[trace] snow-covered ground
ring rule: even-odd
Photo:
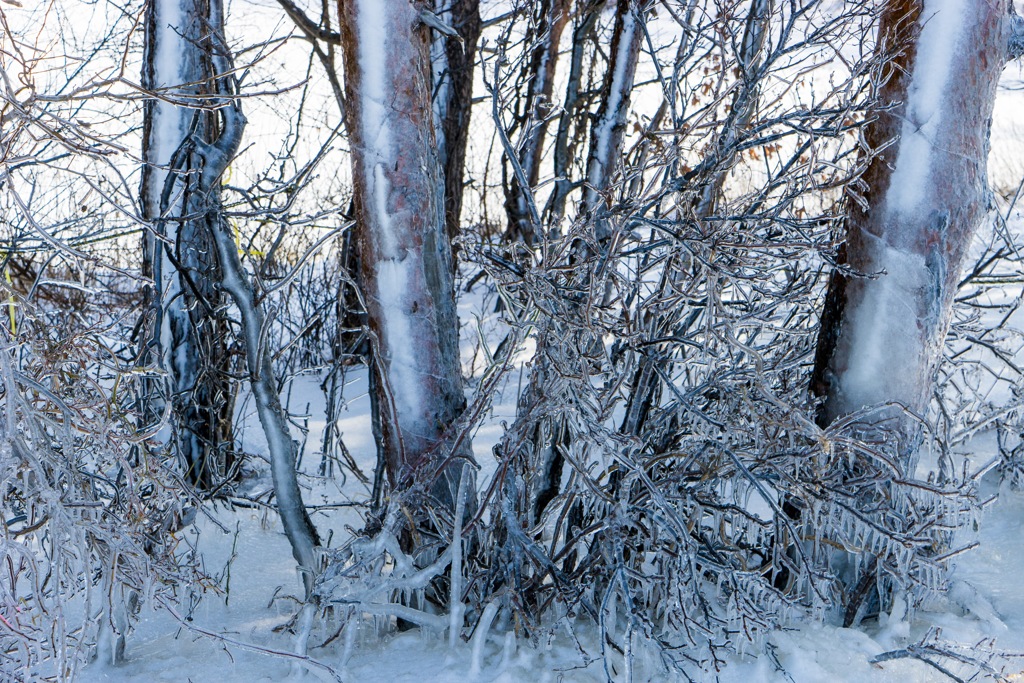
[[[1024,646],[1024,494],[1005,489],[981,520],[977,549],[959,559],[950,595],[938,598],[908,621],[900,613],[854,630],[818,624],[797,625],[770,638],[780,670],[769,658],[735,657],[727,661],[717,677],[722,683],[870,681],[917,682],[952,680],[923,662],[907,657],[874,664],[871,658],[920,642],[931,630],[940,629],[941,646],[959,645],[964,653],[1003,669],[1011,680],[1023,680]],[[127,662],[114,668],[96,662],[85,669],[82,680],[88,683],[115,681],[185,681],[218,683],[283,680],[295,675],[293,660],[271,651],[288,653],[294,640],[282,627],[290,621],[302,590],[288,544],[275,514],[266,509],[213,510],[228,534],[204,519],[187,532],[202,553],[206,572],[219,579],[223,594],[207,594],[183,623],[168,611],[146,606],[128,645]],[[310,656],[330,668],[313,668],[307,679],[372,682],[607,681],[597,640],[577,631],[580,646],[564,629],[542,636],[536,644],[524,643],[494,629],[483,650],[475,655],[470,642],[450,650],[445,635],[414,630],[399,634],[364,624],[354,640],[331,639],[341,624],[328,620],[319,623],[311,638]],[[353,371],[346,393],[350,404],[340,423],[346,443],[362,466],[370,466],[373,448],[363,370]],[[305,468],[314,471],[320,455],[313,453],[323,428],[323,399],[315,378],[306,376],[295,379],[289,398],[294,412],[310,403]],[[307,503],[319,507],[365,499],[367,494],[351,477],[346,488],[308,477]],[[352,507],[318,512],[313,517],[320,529],[335,528],[334,545],[344,536],[344,524],[359,524]],[[982,436],[972,444],[973,459],[981,463],[993,455],[994,440]],[[475,451],[484,460],[499,429],[479,431]],[[254,419],[245,432],[247,450],[260,451],[262,436]],[[634,680],[672,680],[652,668]],[[946,658],[935,660],[955,674],[958,668]],[[270,483],[259,480],[250,483],[255,493]],[[504,417],[510,406],[499,406],[497,412]],[[986,493],[996,493],[994,476]],[[990,658],[989,650],[1007,655]]]

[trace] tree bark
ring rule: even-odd
[[[295,471],[295,449],[280,402],[270,360],[272,351],[260,342],[265,320],[239,259],[234,234],[223,213],[220,189],[223,175],[239,149],[245,123],[235,89],[230,56],[223,37],[223,6],[220,0],[153,0],[148,24],[154,39],[148,50],[147,66],[154,72],[180,64],[178,75],[161,76],[165,85],[181,81],[199,84],[187,93],[175,87],[174,97],[189,97],[179,105],[154,100],[147,111],[146,140],[150,157],[143,186],[148,204],[160,206],[158,225],[166,226],[166,236],[175,252],[202,257],[203,270],[182,266],[162,239],[150,240],[155,282],[164,286],[167,313],[160,329],[163,342],[170,338],[176,344],[164,351],[173,360],[195,360],[174,335],[181,311],[186,286],[193,294],[224,291],[231,295],[240,312],[249,376],[259,417],[267,439],[278,510],[294,556],[302,570],[307,600],[311,597],[316,566],[317,535],[303,505]],[[196,306],[222,306],[221,299],[198,298]],[[195,325],[185,330],[209,333]],[[169,266],[178,267],[173,273],[162,269]]]
[[[811,392],[824,398],[818,422],[824,427],[843,415],[870,408],[856,423],[867,435],[882,427],[897,440],[896,447],[908,475],[914,472],[921,431],[919,420],[906,411],[923,414],[927,409],[965,253],[976,229],[984,222],[990,206],[986,167],[992,110],[1000,73],[1009,56],[1010,16],[1005,2],[893,0],[884,7],[879,30],[880,49],[889,57],[879,76],[878,89],[883,110],[865,132],[865,144],[874,157],[863,179],[869,188],[863,202],[853,201],[846,225],[847,237],[840,257],[847,269],[833,273],[824,308]]]
[[[584,71],[586,45],[591,40],[604,4],[599,0],[578,0],[570,57],[570,67],[562,109],[554,141],[553,160],[554,189],[545,208],[545,220],[552,237],[561,234],[561,223],[564,216],[567,198],[575,185],[569,177],[569,171],[577,145],[582,137],[584,128],[581,124],[580,110],[584,105],[581,91]]]
[[[346,75],[347,123],[351,141],[360,272],[372,341],[372,375],[378,449],[393,490],[431,480],[430,490],[442,503],[454,510],[462,463],[448,460],[450,455],[469,456],[469,439],[457,440],[453,429],[465,406],[457,343],[458,324],[455,306],[450,246],[444,220],[444,181],[437,153],[431,101],[430,34],[419,18],[423,5],[405,0],[343,0],[342,27]]]
[[[166,374],[166,383],[153,383],[148,414],[155,419],[169,401],[173,425],[165,436],[182,462],[188,482],[210,492],[228,476],[232,463],[232,437],[233,389],[226,341],[228,330],[223,310],[223,296],[214,286],[221,278],[205,215],[191,211],[197,201],[218,212],[220,208],[220,184],[213,185],[205,196],[198,196],[196,158],[187,151],[190,140],[211,141],[217,134],[216,113],[202,108],[202,99],[212,93],[214,75],[209,57],[211,0],[148,0],[143,86],[160,96],[145,102],[141,199],[143,214],[153,227],[144,239],[144,272],[153,280],[153,290],[147,294],[156,318],[143,362],[157,362]]]

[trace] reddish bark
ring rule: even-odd
[[[404,0],[345,0],[341,6],[343,45],[346,71],[347,121],[352,149],[356,226],[360,257],[360,276],[372,338],[372,378],[378,448],[392,488],[404,488],[432,471],[454,449],[452,427],[465,407],[457,344],[457,327],[450,250],[444,219],[444,181],[437,154],[431,103],[430,32],[418,19],[422,5]],[[455,464],[433,492],[454,507],[460,463]],[[373,25],[369,15],[386,25],[371,35],[361,35]],[[458,445],[460,456],[469,453],[467,440]]]
[[[879,78],[878,92],[884,109],[866,129],[865,142],[874,155],[865,176],[867,206],[852,201],[841,259],[856,275],[834,274],[827,294],[811,392],[825,398],[819,420],[824,427],[840,416],[888,401],[920,414],[927,409],[966,249],[976,229],[982,224],[989,209],[986,165],[989,148],[989,130],[997,84],[1008,55],[1009,17],[1005,0],[963,3],[958,46],[942,45],[942,50],[955,50],[947,82],[940,95],[941,118],[936,121],[913,121],[918,92],[910,86],[921,43],[921,25],[936,18],[922,15],[922,0],[892,0],[884,9],[879,29],[881,49],[890,56]],[[931,158],[929,172],[912,189],[921,199],[911,212],[900,195],[897,165],[911,161],[900,157],[901,147],[911,145],[927,125]],[[865,425],[888,419],[897,425],[898,449],[907,468],[913,469],[920,432],[918,422],[897,407],[877,411],[860,422]],[[900,271],[879,254],[895,254],[908,263],[921,263],[921,278]],[[876,303],[893,300],[893,294],[879,294],[885,287],[898,294],[899,316],[887,315]],[[863,341],[869,336],[889,353],[864,355]],[[867,357],[878,358],[872,381],[865,383],[865,367],[857,367]]]

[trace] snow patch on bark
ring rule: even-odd
[[[417,359],[416,348],[406,307],[405,296],[410,278],[408,261],[390,259],[381,261],[377,267],[380,306],[384,316],[385,333],[390,351],[388,362],[395,404],[399,414],[409,419],[418,416],[421,404],[420,391],[421,379],[417,370]]]
[[[153,88],[170,90],[172,94],[179,92],[182,81],[182,62],[187,46],[182,38],[184,14],[179,0],[157,0],[155,5],[156,15],[156,43],[153,64]],[[153,128],[155,144],[152,149],[155,153],[154,163],[166,165],[183,138],[182,111],[180,107],[164,100],[156,100],[156,124]],[[159,194],[155,198],[158,206]],[[162,188],[162,182],[155,185]]]
[[[871,243],[872,262],[868,274],[878,274],[877,279],[863,282],[863,297],[851,319],[849,345],[851,349],[848,364],[840,379],[841,390],[849,407],[853,409],[892,400],[912,404],[916,395],[916,370],[920,364],[921,347],[920,313],[914,303],[921,300],[920,292],[930,284],[930,273],[924,256],[891,247],[881,239],[865,234],[863,238]]]
[[[360,110],[364,144],[368,160],[367,168],[371,169],[389,159],[391,155],[391,139],[385,102],[388,98],[388,84],[386,75],[388,20],[385,4],[372,0],[366,0],[358,3],[356,16],[359,41],[358,52],[362,100]]]
[[[160,207],[170,171],[168,165],[185,138],[191,113],[189,109],[164,99],[155,101],[147,162],[152,164],[151,179],[146,188],[148,202],[153,214],[147,218],[158,219],[164,215],[178,215],[182,212],[180,192],[172,191],[167,208]],[[153,55],[152,88],[164,91],[172,98],[182,93],[182,83],[187,80],[184,67],[187,53],[194,48],[185,40],[187,15],[180,0],[156,0],[153,7],[155,14],[155,49]],[[172,318],[184,319],[187,315],[181,284],[174,265],[165,247],[158,250],[158,270],[155,274],[164,312],[160,319],[160,348],[163,354],[162,367],[174,373],[174,380],[194,375],[188,345],[175,344]],[[171,245],[176,244],[178,237],[178,222],[167,221],[162,224],[162,233]],[[172,435],[169,424],[156,436],[163,442],[170,442]]]
[[[886,199],[888,213],[909,214],[925,201],[935,140],[944,115],[943,102],[948,99],[945,95],[961,37],[964,14],[968,3],[975,0],[926,0],[921,17],[922,27],[917,49],[911,84],[908,90],[905,118],[902,126],[899,150]]]

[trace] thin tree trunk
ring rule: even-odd
[[[718,139],[715,160],[718,171],[702,192],[696,210],[699,219],[705,219],[713,214],[717,203],[737,153],[736,142],[753,119],[759,100],[760,82],[759,73],[764,45],[768,34],[771,11],[771,0],[753,0],[747,16],[744,32],[738,56],[741,81],[732,102],[730,117]]]
[[[642,21],[648,3],[635,0],[618,0],[608,67],[601,92],[601,104],[592,125],[587,168],[587,176],[582,211],[596,213],[608,192],[620,159],[623,135],[643,32]],[[542,422],[535,431],[532,446],[536,467],[532,482],[530,509],[533,515],[530,522],[537,522],[550,502],[558,494],[564,467],[562,451],[569,443],[569,434],[563,419],[559,418],[553,422]],[[519,411],[525,413],[549,394],[548,385],[557,370],[546,355],[535,363],[530,382]],[[608,219],[597,215],[593,217],[595,237],[599,244],[606,243],[610,235]],[[538,349],[552,343],[563,343],[559,334],[542,336],[538,343]],[[582,246],[571,258],[586,256],[587,250]],[[610,285],[605,291],[605,299],[611,295]],[[555,201],[564,202],[564,197]]]
[[[542,0],[536,8],[534,22],[536,29],[527,38],[527,42],[532,42],[526,76],[528,83],[523,111],[524,134],[519,147],[518,161],[529,184],[529,188],[522,188],[513,174],[505,184],[505,206],[508,223],[507,236],[509,240],[521,239],[528,245],[533,243],[535,231],[541,228],[533,225],[526,194],[536,187],[539,177],[541,162],[551,108],[551,101],[561,36],[569,17],[569,0]]]
[[[812,386],[813,393],[825,398],[819,419],[823,427],[839,417],[869,407],[876,407],[858,421],[867,436],[883,425],[897,440],[897,450],[908,475],[914,472],[921,431],[919,421],[905,411],[923,414],[927,409],[965,253],[975,231],[984,221],[990,208],[986,163],[989,149],[989,130],[998,79],[1010,55],[1010,18],[1005,0],[940,2],[933,0],[893,0],[885,6],[880,25],[880,48],[891,57],[880,75],[879,92],[884,109],[867,129],[864,140],[875,155],[864,177],[868,187],[864,202],[853,202],[847,221],[847,239],[841,258],[854,275],[834,272],[823,313]]]
[[[434,0],[438,17],[457,33],[461,41],[438,31],[434,32],[432,61],[436,141],[444,176],[444,212],[447,235],[452,247],[453,264],[457,261],[458,239],[461,232],[461,221],[464,181],[464,170],[472,105],[472,93],[476,52],[481,30],[479,0]]]
[[[726,180],[734,165],[741,133],[750,125],[759,103],[760,75],[764,46],[770,26],[771,12],[771,0],[754,0],[748,12],[737,58],[741,80],[734,95],[729,118],[723,127],[713,158],[705,161],[714,164],[715,172],[700,194],[694,206],[694,217],[699,221],[704,221],[715,214]],[[657,403],[661,387],[660,375],[673,376],[673,359],[663,353],[664,343],[652,346],[641,360],[634,375],[621,429],[624,433],[638,435]],[[674,278],[682,277],[680,265],[673,258],[661,279],[660,286],[663,290]],[[647,319],[645,325],[651,338],[666,336],[664,321]],[[663,116],[664,104],[657,114]]]
[[[562,109],[554,142],[553,166],[555,185],[545,209],[545,220],[552,237],[560,235],[560,226],[565,213],[566,201],[574,186],[569,177],[570,166],[583,129],[580,125],[579,109],[585,104],[581,101],[581,91],[583,78],[585,49],[595,30],[603,3],[598,0],[578,0],[577,16],[572,38],[572,49],[570,57],[570,67]]]
[[[469,442],[465,439],[455,446],[453,428],[465,405],[457,343],[457,326],[450,249],[444,218],[444,182],[436,148],[431,100],[430,35],[420,18],[421,5],[406,0],[344,0],[342,7],[349,131],[351,143],[361,277],[372,338],[372,374],[378,448],[393,490],[436,477],[431,492],[454,511],[462,462],[453,462],[441,472],[435,471],[451,455],[469,455]]]
[[[586,174],[587,180],[584,193],[583,210],[587,212],[596,211],[600,205],[606,201],[613,177],[619,165],[622,143],[643,33],[642,16],[648,4],[645,0],[617,0],[616,17],[610,50],[610,59],[600,97],[601,103],[592,127]],[[595,237],[600,242],[607,240],[610,236],[607,220],[598,219],[595,223]]]
[[[214,287],[221,277],[205,218],[189,212],[195,200],[219,207],[219,184],[210,189],[210,197],[196,198],[194,158],[184,152],[189,140],[209,141],[216,133],[216,115],[198,107],[199,98],[211,93],[213,74],[208,56],[211,3],[207,0],[150,0],[147,5],[143,85],[160,96],[145,103],[141,200],[144,214],[155,228],[144,239],[144,270],[154,283],[149,298],[155,312],[155,324],[144,361],[157,361],[166,374],[165,392],[151,386],[148,415],[152,419],[170,402],[172,424],[165,436],[182,462],[188,482],[209,492],[225,479],[231,468],[233,393],[226,340],[229,329],[222,313],[223,295]]]

